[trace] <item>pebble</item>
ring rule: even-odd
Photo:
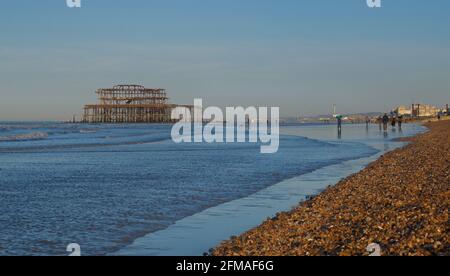
[[[341,181],[336,186],[330,187],[317,196],[309,199],[290,212],[282,213],[237,238],[224,242],[210,252],[216,256],[297,256],[305,255],[362,256],[371,254],[367,251],[368,244],[377,243],[382,249],[382,255],[405,256],[450,256],[449,222],[448,215],[450,204],[450,120],[425,124],[431,131],[408,139],[412,143],[403,148],[388,153],[359,173]]]

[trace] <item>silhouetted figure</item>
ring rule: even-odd
[[[398,118],[398,122],[399,130],[403,129],[402,128],[403,121],[403,117],[401,114]]]
[[[438,116],[439,117],[437,117],[440,122],[441,118],[441,113],[439,111]]]
[[[338,132],[341,132],[342,130],[342,116],[340,115],[335,118],[337,118],[338,126]]]
[[[392,116],[391,120],[391,124],[394,129],[396,126],[396,117],[394,116]]]
[[[389,121],[389,117],[388,116],[386,112],[382,118],[383,128],[384,132],[387,132],[388,125]]]

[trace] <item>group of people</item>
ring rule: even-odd
[[[404,119],[403,115],[400,115],[394,112],[391,112],[391,114],[386,113],[382,116],[379,116],[376,120],[379,125],[380,131],[380,132],[384,130],[385,136],[387,136],[387,134],[389,123],[392,127],[392,130],[395,131],[398,125],[398,129],[401,133],[404,120]],[[339,135],[341,134],[342,130],[343,117],[342,115],[338,115],[334,117],[337,119],[338,131]],[[367,131],[369,128],[369,126],[371,122],[372,121],[370,117],[366,116],[365,120]],[[445,117],[445,113],[440,112],[437,114],[437,118],[439,121],[444,114]]]
[[[398,126],[398,128],[401,132],[402,128],[402,125],[404,120],[402,115],[391,114],[391,116],[390,116],[386,113],[385,112],[384,116],[379,116],[377,119],[380,129],[381,132],[383,129],[386,134],[390,123],[394,131],[397,126]],[[342,128],[343,116],[339,115],[337,116],[336,116],[338,128],[338,133],[341,134],[342,130]],[[368,117],[365,118],[366,126],[368,129],[371,122],[371,119]]]
[[[385,133],[388,129],[388,124],[391,123],[392,128],[395,128],[398,124],[399,129],[401,130],[403,122],[403,117],[402,115],[396,116],[393,114],[389,117],[387,113],[385,113],[384,116],[381,116],[378,118],[378,122],[381,130],[382,126]]]

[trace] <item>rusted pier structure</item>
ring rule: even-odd
[[[112,88],[104,89],[99,89],[95,92],[98,96],[99,103],[94,105],[86,105],[84,108],[83,123],[168,123],[172,122],[171,117],[171,110],[181,105],[170,104],[165,89],[150,89],[140,85],[117,85]],[[184,106],[182,107],[187,107],[192,110],[193,106]]]

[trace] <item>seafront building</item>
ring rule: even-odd
[[[417,118],[422,117],[434,117],[438,115],[439,113],[444,114],[448,113],[448,106],[447,104],[445,108],[442,108],[442,109],[432,105],[422,104],[412,104],[409,108],[405,106],[400,106],[394,109],[393,112],[401,116]]]
[[[400,106],[398,107],[393,111],[397,114],[401,116],[412,116],[412,109],[410,108],[408,108],[404,106]]]

